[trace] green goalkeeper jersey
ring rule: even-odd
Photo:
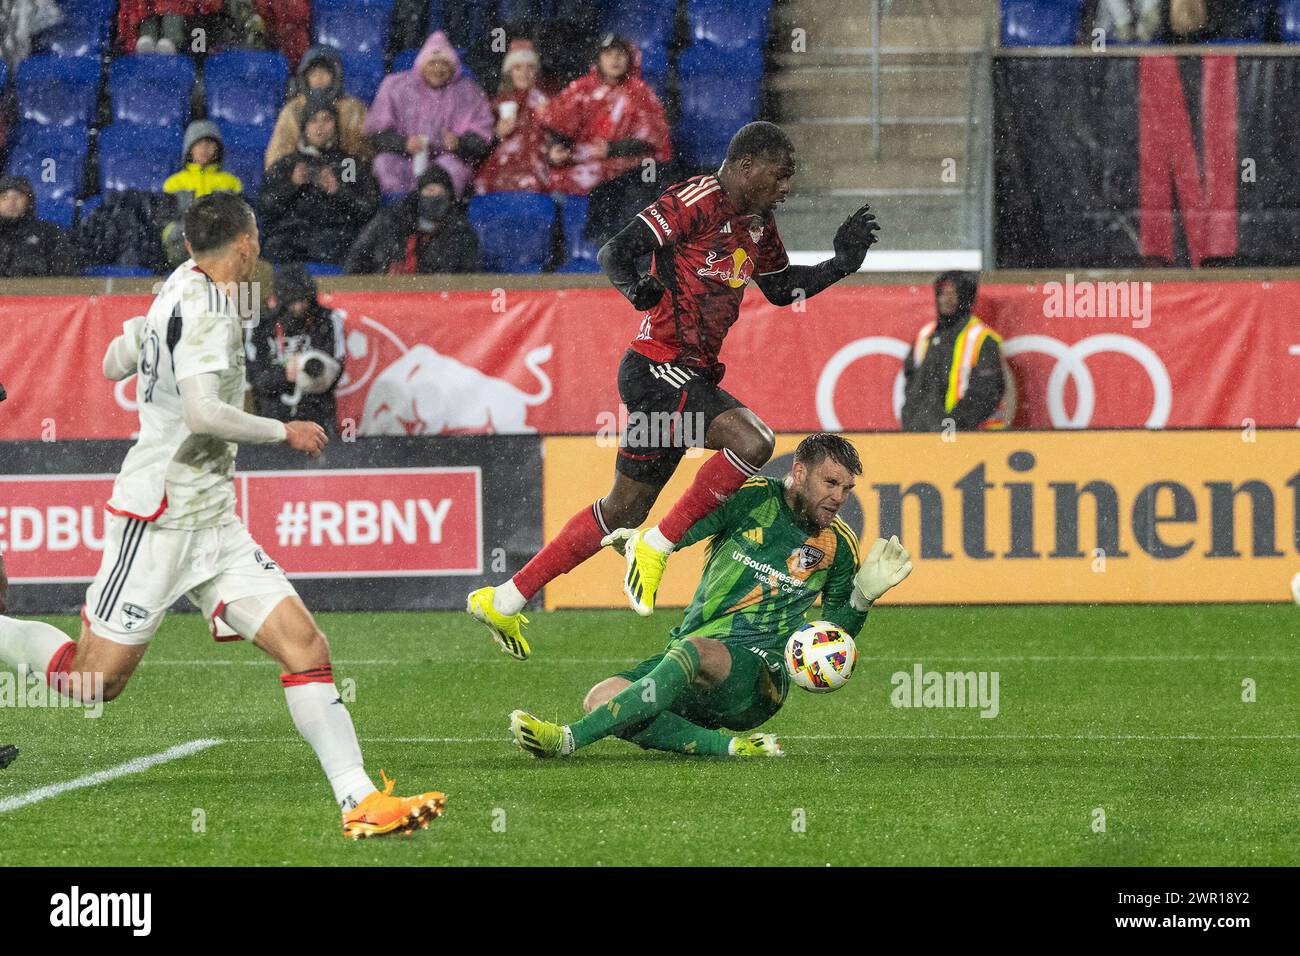
[[[868,615],[851,607],[850,598],[859,561],[859,548],[855,533],[838,517],[829,528],[810,530],[799,522],[786,501],[783,479],[755,475],[710,515],[692,525],[678,545],[678,549],[708,539],[708,552],[701,581],[681,623],[672,632],[672,637],[705,636],[745,646],[782,651],[790,634],[805,622],[807,613],[821,595],[823,605],[814,618],[834,622],[856,637]]]

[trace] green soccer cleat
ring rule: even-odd
[[[541,759],[568,755],[572,750],[571,746],[566,747],[566,728],[554,723],[542,720],[522,710],[515,710],[510,715],[509,727],[518,747],[534,757]]]
[[[467,613],[487,627],[500,650],[515,659],[521,661],[528,659],[531,653],[530,645],[522,633],[522,626],[528,623],[528,619],[521,613],[506,615],[499,613],[493,606],[494,587],[488,586],[472,592],[467,599]]]
[[[626,541],[624,551],[627,563],[623,589],[632,609],[641,616],[648,616],[653,613],[656,595],[669,556],[644,542],[642,531],[635,531]]]
[[[734,737],[729,747],[730,755],[738,757],[783,757],[785,754],[775,734],[756,733],[746,737]]]

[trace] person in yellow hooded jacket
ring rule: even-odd
[[[163,187],[164,192],[176,196],[176,217],[162,230],[163,245],[170,265],[176,266],[188,258],[181,226],[184,215],[194,201],[213,192],[220,191],[242,193],[243,187],[238,177],[222,168],[224,145],[219,128],[211,120],[196,120],[188,125],[183,139],[182,156],[184,168],[167,178]]]

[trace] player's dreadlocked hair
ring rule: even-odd
[[[251,207],[238,195],[228,192],[215,192],[199,199],[190,206],[183,219],[184,234],[194,255],[221,249],[243,233],[251,231],[255,221]]]
[[[858,453],[852,444],[840,435],[829,433],[815,433],[802,440],[796,450],[794,460],[811,469],[828,457],[855,475],[862,475],[862,466]]]
[[[735,162],[745,157],[767,160],[782,160],[793,151],[793,145],[787,134],[778,125],[765,121],[756,121],[745,125],[734,135],[729,144],[726,155],[726,162]]]

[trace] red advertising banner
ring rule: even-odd
[[[1070,278],[1037,286],[993,284],[982,287],[976,313],[1000,333],[1016,381],[1016,428],[1295,426],[1300,412],[1300,282],[1103,283]],[[346,370],[338,388],[340,418],[354,423],[359,434],[418,435],[497,433],[591,434],[617,422],[616,368],[638,325],[638,316],[614,290],[498,290],[441,293],[337,293],[322,300],[345,313]],[[902,359],[920,327],[935,315],[930,286],[837,286],[797,307],[772,307],[753,289],[721,353],[728,370],[723,384],[778,431],[898,429]],[[0,439],[126,438],[136,429],[133,380],[113,385],[100,376],[102,353],[125,319],[148,308],[147,296],[9,297],[0,301],[0,377],[11,397],[0,406]]]
[[[478,466],[431,467],[243,472],[236,475],[237,507],[255,540],[294,578],[413,577],[483,573],[482,475]],[[104,544],[105,502],[110,495],[113,477],[100,475],[0,476],[0,547],[10,579],[16,584],[90,581],[98,569]]]

